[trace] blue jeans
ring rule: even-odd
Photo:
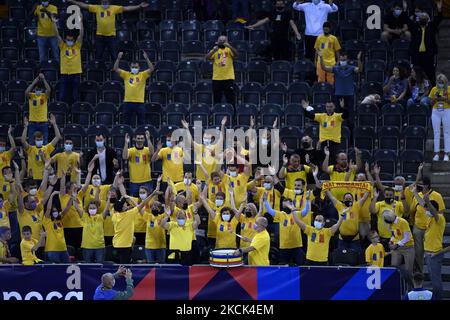
[[[360,240],[346,241],[339,239],[338,244],[338,249],[352,249],[356,251],[357,253],[361,253],[361,245]]]
[[[47,259],[48,261],[54,263],[69,263],[69,256],[67,251],[48,251],[47,253],[46,251]]]
[[[47,49],[49,45],[50,47],[52,52],[53,60],[57,61],[59,65],[59,50],[57,37],[46,37],[38,36],[37,38],[37,42],[39,54],[39,58],[40,62],[46,61],[47,59]]]
[[[101,36],[97,35],[95,39],[95,59],[101,61],[99,60],[103,60],[105,48],[107,48],[111,57],[111,61],[115,61],[117,56],[117,44],[116,37],[114,36]]]
[[[240,18],[248,18],[249,16],[248,11],[249,5],[248,0],[233,0],[232,3],[232,11],[233,19]]]
[[[43,143],[45,146],[48,142],[48,123],[46,122],[30,122],[28,126],[28,141],[30,145],[34,145],[34,133],[38,131],[42,133],[44,137]]]
[[[421,103],[419,104],[428,107],[431,105],[431,101],[430,101],[429,97],[425,96],[420,99],[420,101],[415,101],[411,98],[407,100],[407,106],[408,108],[417,103]]]
[[[86,263],[93,263],[94,261],[97,263],[102,263],[104,262],[105,250],[104,248],[98,249],[89,249],[83,248],[82,253],[83,251],[83,258]]]
[[[147,187],[149,192],[152,192],[153,190],[153,186],[151,181],[147,182],[139,183],[134,183],[130,182],[129,185],[129,191],[130,195],[134,197],[138,197],[139,195],[139,189],[142,185],[143,186]]]
[[[434,257],[426,253],[425,258],[432,285],[433,297],[434,300],[442,300],[443,296],[443,290],[441,270],[444,257],[444,254],[440,254]]]
[[[59,101],[63,101],[70,105],[75,102],[78,101],[79,95],[80,78],[80,74],[61,74],[60,81],[60,88]]]
[[[133,126],[132,121],[132,114],[136,114],[138,126],[143,125],[144,125],[145,121],[145,107],[144,103],[129,102],[125,102],[124,104],[123,102],[123,122],[126,124]]]
[[[166,262],[165,261],[166,249],[145,249],[145,251],[147,263],[158,263],[162,264]]]

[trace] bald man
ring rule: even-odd
[[[97,287],[94,296],[94,300],[127,300],[132,296],[134,292],[134,288],[131,269],[127,269],[123,266],[120,266],[117,272],[113,274],[111,273],[107,273],[103,274],[101,280],[102,284]],[[124,276],[126,281],[126,291],[117,291],[112,288],[115,286],[115,279],[119,278],[120,276]]]
[[[270,236],[266,229],[268,225],[267,219],[263,217],[258,217],[254,225],[255,231],[256,229],[256,234],[252,240],[243,236],[243,240],[247,242],[251,242],[249,247],[237,249],[234,253],[234,255],[241,255],[248,252],[249,261],[249,265],[258,266],[266,266],[270,265],[269,259],[270,241]]]

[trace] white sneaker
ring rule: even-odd
[[[435,161],[439,161],[439,156],[437,153],[433,158],[432,160]],[[448,157],[447,158],[448,160]]]
[[[449,157],[446,153],[443,160],[444,161],[448,162],[449,161]]]

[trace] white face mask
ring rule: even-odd
[[[50,180],[54,179],[55,175],[53,174],[54,175],[49,175],[48,178]]]
[[[35,93],[38,97],[39,96],[42,94],[42,90],[36,90]]]
[[[91,216],[95,215],[97,213],[97,209],[89,209],[88,211]]]
[[[237,177],[237,172],[235,171],[230,171],[229,174],[231,177]]]
[[[210,145],[211,143],[211,139],[207,139],[205,137],[203,141],[204,145]]]
[[[140,193],[139,196],[141,200],[143,200],[147,198],[147,194],[145,193]]]
[[[216,199],[215,202],[216,206],[220,207],[221,206],[223,205],[224,201],[225,200],[220,199]]]
[[[37,194],[37,188],[32,188],[31,190],[30,188],[29,194],[33,196]]]
[[[401,185],[395,185],[394,188],[395,191],[397,191],[401,192],[403,190],[403,186]]]
[[[272,187],[271,183],[269,183],[265,182],[263,185],[266,190],[268,190],[272,189]]]
[[[73,145],[71,144],[66,144],[64,145],[65,151],[72,151],[73,147]]]
[[[131,73],[134,74],[138,74],[139,70],[139,68],[131,68]]]
[[[303,189],[295,189],[294,191],[296,195],[300,195],[303,194],[304,190],[303,192]]]
[[[101,184],[101,180],[99,179],[93,179],[92,182],[94,186],[100,186]]]
[[[45,8],[46,7],[49,5],[49,2],[47,1],[43,1],[42,4]]]
[[[426,215],[429,217],[433,217],[433,213],[432,215],[431,211],[426,211]]]
[[[226,222],[230,221],[231,215],[227,214],[223,214],[222,217],[225,222]]]
[[[171,146],[172,148],[172,143],[169,139],[167,142],[166,140],[166,146],[170,148]]]
[[[340,65],[343,66],[347,66],[347,61],[340,61]]]
[[[74,41],[72,40],[66,40],[67,47],[68,45],[70,47],[74,45]]]
[[[37,147],[39,148],[43,146],[43,140],[39,140],[35,141],[36,148]]]
[[[60,214],[56,211],[55,211],[52,213],[53,217],[53,218],[57,218],[59,215]]]
[[[104,146],[104,141],[96,141],[96,147],[99,148],[103,148]]]
[[[185,219],[177,219],[178,225],[180,226],[184,226],[186,221]]]
[[[0,152],[4,152],[6,149],[4,146],[0,146]]]
[[[264,145],[268,145],[269,143],[268,139],[262,138],[261,140],[261,144]]]
[[[184,178],[184,184],[186,185],[190,185],[191,183],[191,179]]]
[[[318,221],[314,221],[314,227],[317,229],[321,229],[322,227],[322,223]]]
[[[102,8],[105,9],[107,9],[109,6],[109,4],[102,4]]]

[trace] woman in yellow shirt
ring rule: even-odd
[[[431,117],[434,134],[434,154],[433,161],[439,161],[440,143],[440,133],[441,123],[443,124],[444,138],[444,150],[445,154],[443,160],[445,161],[449,161],[450,151],[450,89],[447,77],[443,74],[439,74],[436,79],[436,87],[432,87],[429,97],[431,101],[432,109],[432,115]]]

